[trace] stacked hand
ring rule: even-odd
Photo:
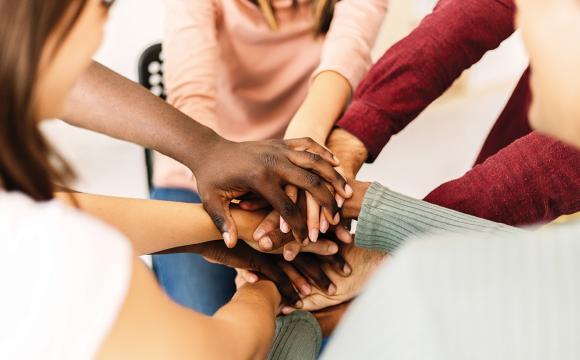
[[[335,219],[339,210],[334,192],[343,198],[349,198],[351,194],[348,190],[345,179],[332,167],[339,163],[328,150],[310,139],[305,138],[284,141],[280,140],[235,143],[219,139],[205,150],[204,161],[190,166],[197,179],[198,191],[202,198],[205,208],[220,231],[228,247],[233,247],[237,244],[238,231],[230,212],[230,200],[243,198],[256,193],[275,209],[290,227],[296,240],[301,242],[308,237],[307,225],[296,204],[283,190],[290,184],[306,191],[323,206],[324,212],[330,219]]]
[[[272,280],[277,286],[284,298],[284,314],[300,308],[312,311],[332,307],[318,315],[325,324],[331,324],[344,310],[345,306],[333,307],[355,297],[367,278],[385,255],[355,248],[349,229],[350,220],[357,217],[368,184],[352,181],[348,185],[342,175],[352,179],[368,155],[366,149],[355,137],[338,128],[329,138],[329,147],[338,154],[344,169],[338,171],[335,167],[339,165],[337,158],[329,151],[309,139],[236,144],[222,145],[220,159],[214,164],[224,170],[223,152],[230,153],[226,162],[232,166],[206,184],[203,173],[212,174],[218,173],[208,166],[194,171],[198,179],[198,187],[208,211],[223,233],[228,248],[218,241],[177,250],[195,251],[209,259],[239,269],[238,283],[258,281],[261,277]],[[240,199],[240,209],[255,211],[271,205],[273,209],[267,214],[257,212],[264,216],[261,224],[249,234],[243,229],[239,235],[246,243],[235,244],[239,233],[229,214],[230,199]],[[255,169],[246,168],[247,159],[253,159]],[[342,208],[342,220],[338,208]]]

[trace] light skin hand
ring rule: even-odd
[[[332,131],[327,140],[326,145],[329,150],[333,152],[335,156],[339,159],[341,168],[346,179],[354,179],[362,166],[368,158],[369,154],[364,144],[357,138],[344,129],[337,128]]]
[[[338,247],[335,243],[327,238],[318,240],[315,242],[306,241],[302,243],[292,241],[287,237],[283,236],[284,232],[278,229],[278,223],[279,217],[275,211],[267,215],[265,219],[260,224],[253,235],[253,239],[258,239],[257,243],[261,251],[269,251],[276,250],[283,246],[283,252],[284,258],[288,261],[292,261],[300,251],[316,253],[320,255],[328,255],[328,253],[337,251]],[[344,229],[337,231],[340,236],[334,241],[339,240],[348,243],[353,242],[349,232]],[[302,214],[306,214],[306,198],[303,196],[299,196],[298,206],[301,210]],[[344,228],[344,225],[339,224],[334,228]]]
[[[344,252],[344,258],[350,265],[352,269],[350,276],[346,277],[338,276],[338,274],[331,272],[328,273],[329,278],[336,286],[336,292],[332,295],[328,295],[314,288],[312,294],[302,299],[303,304],[302,309],[308,311],[316,311],[348,301],[354,298],[360,291],[369,277],[384,261],[387,256],[385,253],[358,248],[354,246],[350,246]],[[290,307],[284,307],[282,312],[286,314],[291,313],[294,309]]]
[[[332,71],[324,71],[316,76],[313,80],[307,96],[302,104],[290,122],[283,138],[288,139],[297,138],[308,136],[320,144],[324,144],[328,135],[334,124],[343,112],[349,102],[352,95],[352,89],[348,80],[339,73]],[[321,231],[321,223],[336,225],[339,219],[319,205],[315,198],[310,193],[306,193],[307,214],[306,218],[308,231],[308,238],[310,242],[316,242]],[[289,232],[289,227],[283,218],[280,218],[280,229],[285,232]],[[299,193],[295,187],[289,186],[286,191],[289,196]],[[336,200],[340,207],[345,198],[339,194],[336,194]],[[334,189],[329,190],[334,193]]]
[[[333,130],[328,138],[326,145],[335,155],[340,160],[340,165],[337,169],[347,180],[355,178],[358,172],[368,157],[368,151],[362,142],[357,138],[345,130],[338,128]],[[300,244],[289,244],[285,249],[285,257],[290,261],[300,250]],[[318,229],[321,233],[325,233],[332,224],[328,222],[326,217],[321,215]],[[349,209],[343,209],[341,213],[347,219],[352,219],[358,217],[358,211],[353,215],[352,201],[349,202]],[[255,239],[272,230],[266,223],[259,225]],[[309,218],[315,214],[311,209],[315,207],[312,205],[309,209],[307,222],[315,224],[318,222]],[[341,204],[343,201],[337,197],[337,203]],[[337,223],[332,222],[333,226]],[[348,206],[344,203],[343,206]],[[353,193],[357,192],[353,190]]]

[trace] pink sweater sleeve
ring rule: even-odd
[[[323,71],[335,71],[346,78],[354,91],[371,66],[371,53],[386,13],[389,1],[385,0],[342,0],[336,4],[333,20],[323,46],[320,65],[314,73],[314,77]]]
[[[164,69],[165,83],[168,93],[168,102],[197,121],[215,130],[216,120],[216,92],[218,49],[218,45],[216,24],[219,5],[213,0],[164,0],[166,12],[165,25],[165,34],[163,48],[165,59]]]

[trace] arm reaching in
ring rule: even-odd
[[[135,257],[132,275],[132,280],[126,298],[114,325],[100,349],[98,359],[130,359],[167,358],[240,359],[258,359],[265,358],[269,350],[274,334],[275,317],[280,303],[280,295],[273,283],[266,281],[245,285],[236,293],[231,301],[223,307],[212,317],[205,316],[173,303],[158,286],[154,277],[144,264]]]
[[[324,207],[334,215],[339,211],[334,196],[327,188],[327,184],[331,184],[334,190],[346,199],[350,196],[345,190],[346,181],[331,167],[338,164],[331,153],[310,139],[234,143],[223,139],[210,129],[198,123],[156,97],[143,88],[95,62],[77,83],[67,103],[64,119],[72,124],[151,148],[175,159],[189,167],[196,176],[199,190],[205,207],[229,246],[235,246],[238,232],[229,209],[230,201],[249,192],[258,193],[272,205],[290,225],[296,238],[301,240],[307,237],[306,222],[299,215],[298,209],[283,191],[284,186],[291,184],[308,191]]]

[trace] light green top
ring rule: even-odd
[[[521,234],[527,231],[468,215],[419,200],[394,192],[377,183],[373,183],[365,195],[358,220],[356,231],[356,245],[363,248],[383,251],[391,253],[401,246],[404,242],[417,236],[442,233],[452,233],[457,234],[472,233],[494,235]],[[290,317],[279,318],[277,322],[277,333],[269,359],[297,359],[306,360],[315,359],[320,346],[321,334],[317,323],[314,317],[308,313],[300,312]]]
[[[394,192],[375,182],[369,188],[364,198],[359,217],[356,232],[356,245],[360,247],[375,250],[379,250],[391,253],[407,240],[414,237],[431,234],[446,233],[512,234],[526,232],[520,229],[483,219],[422,201]]]

